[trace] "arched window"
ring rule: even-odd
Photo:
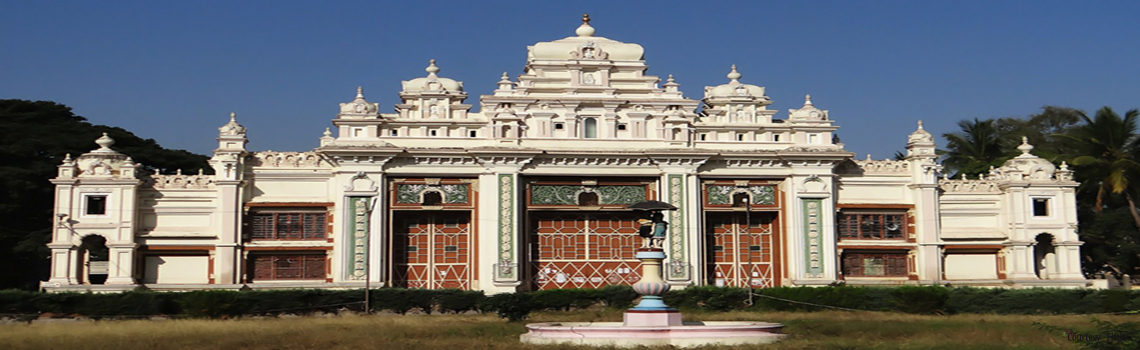
[[[427,206],[437,206],[442,205],[442,201],[443,201],[441,193],[437,191],[428,191],[423,193],[423,200],[422,205]]]
[[[597,118],[585,118],[583,122],[583,138],[592,139],[597,138]]]

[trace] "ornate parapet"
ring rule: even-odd
[[[143,186],[158,189],[211,189],[215,188],[215,176],[211,175],[184,175],[180,174],[174,175],[158,175],[156,174],[144,179]]]
[[[330,168],[331,164],[329,163],[315,152],[285,152],[265,151],[263,152],[255,152],[249,156],[251,166],[260,167],[287,168]]]
[[[853,160],[853,162],[861,168],[864,173],[883,174],[906,174],[910,172],[909,161],[893,160],[888,159],[880,160],[873,160],[869,158],[864,160]]]
[[[962,180],[943,179],[938,182],[939,187],[945,192],[966,192],[989,193],[998,193],[1002,192],[996,181],[977,179],[972,180],[968,179]]]

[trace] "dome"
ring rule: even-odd
[[[1027,179],[1051,179],[1056,170],[1056,166],[1049,161],[1031,154],[1030,152],[1034,147],[1027,142],[1027,138],[1023,136],[1022,143],[1018,148],[1022,154],[1005,162],[1001,168],[1002,172],[1008,172],[1014,170],[1020,171]]]
[[[373,103],[366,100],[363,94],[362,87],[358,86],[356,98],[351,102],[340,104],[340,110],[341,114],[375,114],[378,110],[378,103]]]
[[[529,48],[529,59],[553,60],[588,59],[623,61],[644,60],[644,50],[640,45],[621,42],[607,38],[594,36],[595,30],[589,23],[589,15],[584,15],[582,24],[577,28],[575,36],[549,42],[539,42]]]
[[[828,112],[825,110],[820,110],[814,106],[811,100],[811,94],[805,96],[805,103],[800,109],[794,110],[789,110],[789,120],[798,121],[821,121],[828,120]]]
[[[738,81],[742,76],[737,70],[736,66],[732,65],[730,73],[726,75],[730,79],[729,83],[713,87],[706,87],[705,98],[728,97],[765,97],[765,89],[759,86],[748,84],[744,84]]]
[[[911,133],[908,137],[908,145],[929,144],[934,144],[934,136],[924,129],[922,120],[917,121],[917,128],[915,132]]]
[[[432,59],[429,66],[424,70],[429,73],[427,77],[414,79],[402,82],[403,92],[433,91],[463,92],[462,83],[451,79],[438,77],[437,74],[441,69],[435,65],[435,59]]]
[[[230,119],[228,123],[219,128],[219,135],[229,135],[233,136],[246,134],[246,128],[236,122],[236,113],[230,112]]]

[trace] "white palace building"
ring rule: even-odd
[[[114,291],[145,287],[153,290],[303,288],[390,287],[472,289],[490,293],[557,288],[589,288],[637,282],[641,270],[635,257],[639,213],[625,207],[646,200],[666,201],[680,209],[669,212],[663,277],[675,286],[706,285],[764,288],[776,286],[936,284],[1021,287],[1087,287],[1080,265],[1072,172],[1033,155],[1031,145],[1022,144],[1020,155],[978,179],[950,180],[941,176],[933,136],[921,127],[905,138],[904,160],[857,159],[832,137],[837,128],[827,111],[817,108],[809,96],[800,107],[779,114],[762,87],[745,83],[734,65],[725,84],[704,88],[702,100],[687,98],[672,77],[649,76],[642,46],[599,37],[586,19],[573,36],[528,47],[525,73],[513,79],[505,73],[492,94],[479,97],[480,112],[472,112],[461,82],[442,77],[433,60],[424,76],[404,81],[394,113],[384,113],[358,89],[354,100],[344,103],[316,149],[308,152],[260,152],[247,149],[246,129],[233,119],[220,128],[211,164],[215,174],[150,175],[114,148],[110,137],[97,139],[98,149],[63,161],[54,180],[56,221],[51,242],[51,275],[41,286],[48,291]]]

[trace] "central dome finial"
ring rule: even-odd
[[[743,76],[737,71],[737,68],[735,64],[731,66],[731,71],[727,76],[731,81],[736,82]]]
[[[576,34],[581,37],[589,37],[594,35],[595,30],[589,23],[590,19],[588,14],[583,14],[582,20],[583,22],[576,30]]]
[[[429,76],[435,76],[440,70],[440,68],[436,66],[436,60],[432,58],[429,62],[429,66],[425,69],[429,74]]]

